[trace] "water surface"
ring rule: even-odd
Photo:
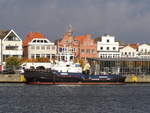
[[[150,111],[150,84],[135,84],[115,85],[61,85],[57,86],[53,85],[37,85],[15,84],[0,84],[0,113],[149,113]]]

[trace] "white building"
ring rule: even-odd
[[[138,48],[138,54],[139,58],[150,58],[150,45],[146,44],[140,44]]]
[[[114,36],[106,35],[107,36],[102,36],[100,41],[97,42],[97,45],[98,57],[103,58],[116,58],[120,56],[119,49],[119,42],[115,42],[115,37]]]
[[[0,57],[1,65],[3,61],[4,63],[6,59],[11,56],[15,56],[21,58],[23,54],[22,44],[22,40],[21,39],[14,31],[15,30],[0,30],[0,40],[1,38],[0,47]]]
[[[125,58],[133,58],[137,57],[137,52],[138,54],[137,49],[134,48],[128,45],[129,46],[126,46],[122,48],[120,48],[120,57]]]
[[[56,53],[56,48],[55,44],[51,42],[47,39],[43,39],[36,38],[32,39],[32,41],[28,43],[28,58],[30,59],[34,59],[43,57],[45,58],[52,59],[52,57],[55,57]]]

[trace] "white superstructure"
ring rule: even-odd
[[[82,68],[79,63],[68,62],[60,61],[58,62],[57,63],[53,65],[51,69],[59,72],[64,72],[77,73],[82,73]]]

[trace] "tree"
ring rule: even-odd
[[[14,71],[16,67],[20,66],[21,62],[21,59],[18,58],[13,56],[14,57],[10,57],[6,59],[6,66],[9,67],[13,68]]]

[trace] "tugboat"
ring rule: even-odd
[[[24,75],[28,84],[53,84],[57,85],[62,84],[80,84],[78,85],[87,84],[96,84],[123,84],[125,80],[126,77],[118,74],[102,74],[98,75],[90,74],[89,75],[88,70],[84,69],[84,73],[82,73],[82,69],[79,63],[71,63],[59,62],[59,63],[54,65],[51,69],[45,70],[35,70],[31,69],[25,70]]]

